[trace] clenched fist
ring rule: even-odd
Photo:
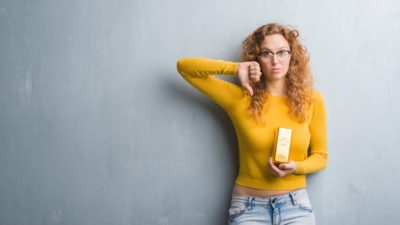
[[[260,81],[260,78],[262,74],[261,71],[259,63],[255,61],[250,61],[248,62],[241,62],[238,64],[237,75],[239,79],[242,86],[248,91],[251,96],[253,95],[253,90],[251,86],[250,87],[250,82],[251,82],[255,83]]]

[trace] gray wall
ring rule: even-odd
[[[317,87],[325,98],[328,110],[329,164],[326,170],[308,177],[308,187],[318,223],[323,225],[394,224],[399,222],[400,156],[400,106],[397,98],[400,94],[400,66],[398,62],[400,33],[400,5],[397,1],[349,0],[321,1],[317,0],[201,1],[154,0],[142,1],[117,0],[113,1],[67,0],[0,0],[0,225],[38,224],[99,225],[124,224],[147,225],[225,224],[232,186],[238,170],[237,143],[233,127],[224,111],[185,82],[176,71],[176,61],[182,57],[196,56],[238,61],[241,41],[254,29],[268,21],[294,25],[300,30],[303,42],[309,50]]]

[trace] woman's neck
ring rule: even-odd
[[[287,95],[287,91],[286,80],[284,79],[279,79],[281,80],[268,81],[266,82],[265,87],[266,91],[271,94],[275,96],[285,96]]]

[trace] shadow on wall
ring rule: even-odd
[[[178,102],[188,108],[201,108],[212,117],[211,121],[218,124],[214,125],[223,129],[223,139],[219,140],[224,143],[226,147],[225,149],[221,149],[227,157],[227,170],[231,171],[232,177],[226,177],[230,185],[225,187],[223,191],[225,197],[223,197],[224,201],[213,202],[211,200],[209,204],[214,204],[212,208],[217,209],[218,213],[211,216],[217,220],[212,223],[215,224],[227,224],[228,210],[231,198],[231,191],[239,169],[238,144],[234,127],[229,117],[223,109],[206,96],[202,95],[202,93],[195,89],[185,82],[183,78],[178,73],[167,76],[162,76],[163,81],[159,81],[165,86],[165,95],[175,99]],[[188,85],[188,88],[185,88],[184,85]],[[197,124],[193,124],[194,130],[196,125]],[[216,202],[219,205],[215,205]]]

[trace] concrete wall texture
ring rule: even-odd
[[[400,49],[400,2],[393,0],[353,0],[319,1],[315,0],[199,1],[156,0],[140,1],[118,0],[0,0],[0,225],[38,224],[95,225],[149,225],[184,225],[225,224],[232,186],[238,171],[237,142],[232,124],[223,110],[184,81],[176,71],[176,60],[185,57],[203,57],[239,61],[241,41],[252,31],[264,23],[275,22],[289,24],[299,29],[302,41],[309,51],[317,88],[324,96],[328,111],[329,167],[319,173],[308,176],[308,188],[318,224],[325,225],[391,225],[399,222],[400,195],[396,192],[400,189],[399,163],[400,153],[400,65],[398,61]]]

